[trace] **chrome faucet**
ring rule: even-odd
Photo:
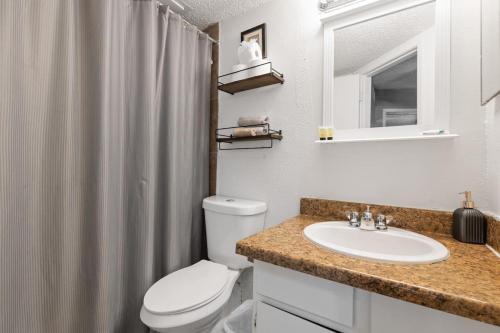
[[[373,215],[370,211],[370,206],[367,206],[367,210],[363,214],[361,220],[358,212],[354,211],[346,211],[346,215],[348,219],[349,226],[357,228],[358,226],[360,229],[373,231],[377,230],[382,231],[388,230],[388,225],[392,222],[393,218],[392,216],[386,216],[379,213],[374,221]]]

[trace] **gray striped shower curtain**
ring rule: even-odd
[[[209,100],[211,43],[195,30],[184,25],[180,18],[157,6],[156,1],[104,0],[0,0],[0,333],[41,333],[148,332],[138,318],[144,292],[161,276],[197,261],[202,255],[202,198],[208,194]]]

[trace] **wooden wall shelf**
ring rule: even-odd
[[[223,75],[219,77],[219,82],[218,89],[229,94],[233,95],[236,93],[276,84],[284,84],[284,75],[280,73],[272,68],[271,62],[252,67],[239,71]],[[226,83],[222,82],[225,78],[226,80],[236,73],[248,71],[261,66],[269,66],[270,70],[269,72],[261,75],[254,76],[250,76],[244,79],[236,81],[230,81]]]

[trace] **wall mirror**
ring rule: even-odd
[[[413,0],[380,0],[376,1],[353,1],[323,16],[325,41],[324,114],[323,119],[324,125],[334,127],[339,135],[360,136],[365,137],[387,135],[414,135],[428,129],[448,129],[449,101],[449,8],[447,0]]]

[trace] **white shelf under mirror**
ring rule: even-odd
[[[332,140],[316,140],[315,143],[322,144],[330,144],[349,143],[372,142],[398,141],[407,141],[430,140],[439,140],[454,139],[460,136],[457,134],[442,134],[438,135],[427,135],[405,136],[381,137],[352,138],[335,138]]]

